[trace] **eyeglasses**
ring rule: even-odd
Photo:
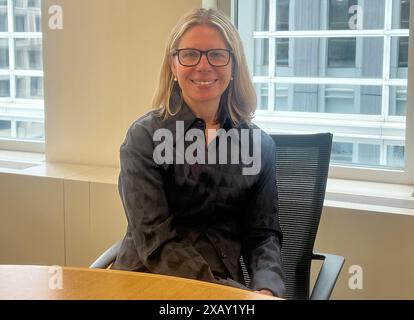
[[[188,67],[192,67],[197,65],[200,63],[202,55],[206,55],[208,61],[211,66],[217,67],[221,67],[225,66],[229,64],[230,58],[232,51],[231,49],[212,49],[204,51],[196,49],[190,48],[183,49],[178,49],[173,52],[173,56],[178,56],[179,63],[184,66]]]

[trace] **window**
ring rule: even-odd
[[[44,144],[44,111],[43,88],[43,70],[41,20],[41,0],[0,0],[0,148],[13,148],[13,142],[19,145],[23,142],[28,146],[27,151],[39,151],[39,146]]]
[[[236,1],[234,16],[246,51],[246,56],[258,96],[258,110],[254,121],[265,130],[272,133],[294,133],[333,132],[334,138],[331,162],[334,166],[356,171],[360,169],[388,170],[394,176],[402,177],[409,169],[410,163],[406,161],[406,123],[407,101],[410,0],[257,0],[253,1]],[[399,181],[413,181],[413,176]]]
[[[334,38],[332,39],[328,39],[328,67],[332,68],[336,67],[351,68],[355,68],[356,48],[356,38]],[[349,9],[353,6],[357,5],[357,0],[343,0],[339,1],[335,0],[329,0],[328,17],[329,15],[329,30],[343,30],[349,28]]]

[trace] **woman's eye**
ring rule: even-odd
[[[194,51],[190,51],[192,52],[185,52],[183,56],[186,58],[194,58],[198,57],[198,53]]]
[[[219,58],[223,57],[223,54],[220,52],[211,52],[210,56],[213,58]]]

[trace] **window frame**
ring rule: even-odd
[[[408,64],[408,76],[406,81],[407,85],[406,120],[404,125],[405,129],[405,167],[403,170],[363,167],[352,167],[344,165],[335,164],[331,164],[329,174],[330,178],[357,180],[391,183],[406,184],[414,185],[414,108],[410,107],[414,102],[414,63]],[[215,1],[203,1],[203,3],[210,4],[214,2],[218,8],[228,13],[236,26],[238,25],[237,8],[238,4],[238,0],[219,0]],[[412,31],[414,27],[414,4],[411,3],[410,10],[410,23],[408,37],[408,61],[414,61],[414,37],[409,35]],[[269,115],[258,110],[256,118],[257,122],[269,121]],[[388,85],[397,86],[405,81],[405,79],[389,81]],[[329,31],[330,34],[336,33],[336,36],[347,36],[344,31]],[[357,36],[362,33],[366,34],[368,30],[354,30],[353,37]],[[302,116],[301,121],[309,121],[309,114],[297,114],[298,117]],[[276,117],[281,118],[282,123],[290,119],[279,112]],[[335,82],[335,78],[324,79],[318,80],[325,83],[333,81]],[[394,34],[400,34],[397,29],[392,29],[389,33],[390,37]],[[393,116],[387,116],[391,119],[399,120],[403,117]],[[389,145],[390,140],[385,138],[385,146]],[[383,95],[382,99],[389,99],[389,95]],[[373,117],[368,115],[366,120],[368,125],[370,121],[368,118]],[[401,126],[396,126],[395,130],[402,130]],[[364,83],[366,78],[356,82]],[[303,35],[310,34],[306,31],[302,31]],[[322,34],[327,31],[318,31],[317,33]],[[282,35],[284,31],[279,31],[278,34]],[[298,118],[294,117],[289,120],[295,120]],[[288,81],[290,80],[284,77],[284,80]],[[269,100],[275,98],[269,96]],[[388,1],[388,5],[393,4]],[[352,84],[358,84],[353,81]],[[297,77],[296,80],[291,82],[297,82]],[[312,34],[316,33],[312,30]],[[268,45],[272,48],[272,44]],[[267,131],[272,132],[263,128]]]

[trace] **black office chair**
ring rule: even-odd
[[[313,253],[313,248],[323,206],[331,151],[332,136],[329,132],[325,134],[303,135],[272,135],[277,147],[276,165],[280,224],[284,235],[282,251],[282,257],[286,279],[287,299],[305,299],[324,300],[329,299],[344,262],[344,257],[329,254]],[[120,240],[99,257],[89,268],[108,268],[115,259],[122,242]],[[311,296],[309,296],[310,286],[310,275],[311,263],[313,259],[324,261],[313,289]],[[240,260],[247,287],[250,284],[250,279],[242,258]]]
[[[282,249],[282,257],[286,279],[287,299],[301,299],[324,300],[329,299],[344,262],[344,257],[329,254],[313,253],[313,248],[323,207],[329,166],[332,142],[332,134],[328,133],[321,134],[295,135],[271,135],[276,145],[276,179],[278,193],[279,215],[279,220],[284,237]],[[311,295],[309,297],[310,287],[310,277],[311,263],[314,259],[324,261],[315,284]]]
[[[94,261],[89,267],[89,268],[96,269],[106,269],[110,267],[115,260],[120,249],[123,240],[121,239],[114,244],[109,248]]]

